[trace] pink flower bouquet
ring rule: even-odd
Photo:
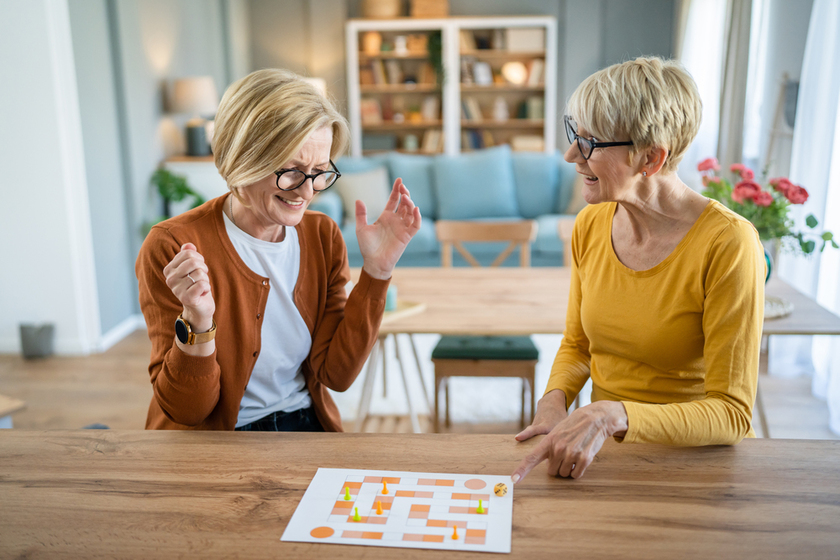
[[[812,237],[822,240],[821,251],[829,244],[840,249],[831,232],[819,234],[815,231],[803,232],[793,230],[794,223],[789,214],[790,205],[805,203],[809,197],[807,190],[783,177],[769,179],[769,189],[764,189],[755,179],[755,172],[739,162],[729,168],[734,177],[735,185],[717,174],[721,167],[715,158],[707,158],[698,164],[697,169],[702,175],[705,196],[716,200],[750,221],[758,231],[761,240],[770,240],[777,239],[789,241],[788,245],[800,250],[805,254],[811,254],[816,248],[816,241],[807,237]],[[811,214],[806,217],[806,225],[813,231],[818,224],[818,220]]]

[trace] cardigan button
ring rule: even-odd
[[[261,318],[261,314],[259,312],[256,316],[257,319],[260,319]]]
[[[258,353],[258,351],[254,351],[256,352],[253,352],[253,357],[257,357]]]
[[[262,285],[265,286],[269,283],[265,280],[263,280]]]

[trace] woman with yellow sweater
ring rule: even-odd
[[[756,390],[762,320],[765,263],[757,232],[747,220],[687,187],[674,172],[700,126],[701,104],[694,80],[678,63],[655,58],[639,58],[598,71],[580,85],[569,100],[565,125],[571,145],[564,157],[584,176],[584,196],[589,204],[576,218],[572,240],[572,275],[565,334],[533,423],[515,437],[520,441],[548,434],[514,471],[513,482],[518,482],[539,463],[548,459],[548,474],[579,478],[607,439],[685,446],[734,444],[754,434],[750,425]],[[567,408],[591,376],[593,403],[569,414]]]

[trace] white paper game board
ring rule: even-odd
[[[329,543],[357,545],[509,553],[511,548],[513,486],[509,476],[494,476],[319,468],[284,532],[281,541]],[[357,509],[358,521],[353,520]]]

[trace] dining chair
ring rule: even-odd
[[[522,406],[520,420],[521,427],[525,426],[525,404],[526,384],[530,391],[530,419],[535,412],[535,374],[539,353],[530,336],[443,336],[431,354],[435,370],[433,427],[435,432],[439,432],[439,397],[442,384],[445,391],[445,426],[450,427],[449,400],[449,379],[453,377],[514,377],[522,379]],[[498,222],[480,222],[437,220],[436,232],[442,248],[442,267],[453,266],[453,247],[471,266],[478,267],[482,266],[463,243],[508,243],[495,259],[490,266],[500,266],[518,247],[520,266],[530,267],[530,246],[537,234],[537,223],[532,220],[522,220]],[[517,286],[510,286],[511,291]]]

